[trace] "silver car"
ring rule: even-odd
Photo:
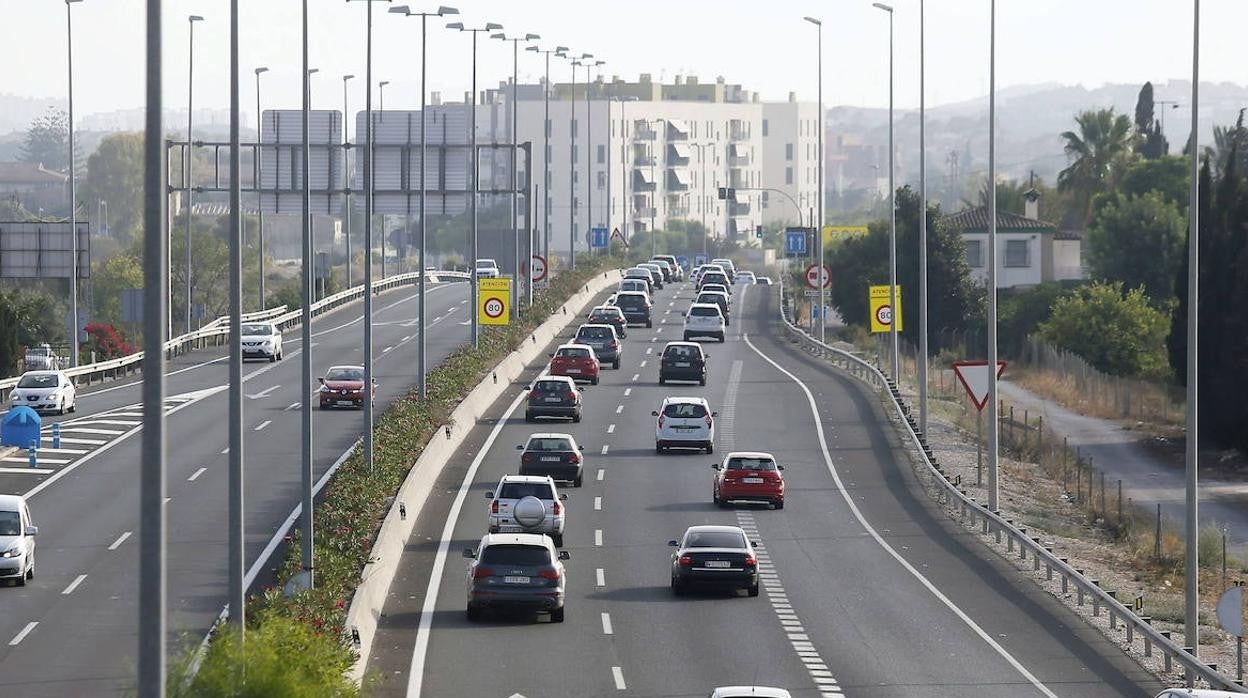
[[[35,538],[39,529],[34,525],[27,503],[20,495],[0,495],[0,580],[13,578],[18,586],[24,586],[26,582],[34,578],[35,566]]]
[[[250,358],[259,358],[274,362],[282,359],[284,355],[283,351],[282,332],[274,322],[255,322],[241,324],[240,340],[243,361]]]

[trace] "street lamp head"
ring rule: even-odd
[[[460,22],[456,22],[452,23],[448,23],[445,28],[452,29],[463,31],[465,26]]]
[[[500,30],[504,29],[503,25],[497,23],[487,22],[484,28],[484,31],[491,31]]]
[[[387,80],[385,81],[380,81],[379,83],[379,87],[383,87],[391,83]]]
[[[809,22],[817,26],[821,26],[821,20],[811,17],[807,16],[803,17],[804,21]]]
[[[874,7],[885,11],[891,13],[894,11],[892,6],[880,2],[876,2],[871,5]]]
[[[197,15],[190,15],[188,18],[189,22],[193,23],[199,21],[203,21],[204,17]]]
[[[523,41],[531,41],[540,40],[540,35],[532,33],[526,33]]]
[[[80,2],[83,0],[65,0],[65,1],[67,5],[73,3]]]
[[[453,15],[457,15],[460,13],[456,8],[443,6],[439,6],[439,7],[436,13],[438,16]]]
[[[582,60],[592,58],[594,57],[593,54],[589,53],[583,53],[581,57]]]
[[[539,46],[532,45],[525,48],[526,51],[535,52],[540,52],[540,49],[541,50]]]
[[[314,74],[319,72],[319,68],[309,68],[307,72],[310,75]]]
[[[598,60],[593,64],[595,67],[605,65],[607,62],[604,60]]]
[[[556,53],[566,53],[571,50],[567,47],[563,46],[557,46],[555,50]]]
[[[509,38],[503,33],[495,33],[490,35],[490,39],[497,39],[506,40]]]
[[[388,11],[390,13],[407,15],[411,15],[410,9],[408,5],[400,5],[396,6],[391,6]]]
[[[344,83],[356,77],[354,74],[348,74],[343,76],[343,79]]]
[[[258,67],[253,71],[257,76],[270,70],[268,67]]]

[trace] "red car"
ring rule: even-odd
[[[364,397],[364,367],[356,365],[340,365],[329,368],[325,376],[318,379],[321,384],[319,391],[319,407],[324,410],[336,407],[352,407],[362,409]],[[372,389],[372,396],[375,401],[377,384],[374,378]]]
[[[711,465],[716,472],[713,483],[713,502],[722,508],[727,508],[735,501],[767,502],[780,510],[784,505],[784,479],[782,473],[784,466],[778,465],[771,454],[760,452],[730,452],[721,463]]]
[[[552,356],[549,373],[553,375],[570,377],[576,380],[585,380],[596,386],[599,382],[600,364],[591,346],[581,344],[564,344],[559,347]]]

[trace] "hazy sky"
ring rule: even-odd
[[[719,75],[776,100],[794,91],[807,100],[815,98],[815,28],[801,19],[808,14],[824,20],[824,100],[826,105],[887,106],[887,16],[866,0],[580,0],[447,0],[463,13],[459,18],[472,27],[499,21],[507,31],[539,33],[544,47],[560,44],[608,61],[603,73],[635,79],[642,71],[667,78],[692,73],[709,82]],[[998,0],[998,87],[1049,81],[1093,87],[1108,82],[1159,82],[1191,76],[1191,0]],[[143,106],[144,28],[142,0],[86,0],[74,6],[77,114]],[[0,0],[0,93],[57,98],[65,94],[65,4],[60,0]],[[982,96],[987,88],[988,0],[927,0],[927,85],[929,105]],[[254,66],[265,65],[273,71],[264,76],[265,107],[296,107],[299,101],[301,0],[242,0],[243,110],[254,112]],[[167,107],[186,106],[187,14],[206,16],[196,27],[195,106],[228,106],[228,2],[224,0],[165,0]],[[328,109],[341,107],[343,73],[355,73],[350,96],[353,111],[363,105],[365,3],[340,0],[310,0],[311,64],[322,72],[313,78],[314,104]],[[387,2],[374,3],[374,81],[387,80],[386,107],[407,108],[419,104],[419,19],[386,14]],[[1248,82],[1242,51],[1243,26],[1248,26],[1248,1],[1206,0],[1203,4],[1202,81]],[[433,17],[429,23],[429,89],[456,100],[470,87],[471,36],[446,29]],[[899,108],[918,105],[918,0],[896,0],[896,100]],[[512,72],[511,45],[480,36],[478,87],[494,86]],[[543,69],[539,55],[521,52],[521,80],[538,78]],[[552,59],[552,76],[561,82],[569,79],[568,63]],[[413,10],[435,10],[436,4],[410,0]]]

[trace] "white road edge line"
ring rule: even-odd
[[[62,591],[62,595],[67,595],[72,594],[77,587],[86,579],[87,575],[85,574],[80,574]]]
[[[9,643],[10,646],[15,646],[21,643],[35,628],[40,623],[37,621],[30,621]]]
[[[874,540],[933,595],[964,622],[970,629],[1012,666],[1041,693],[1049,698],[1059,698],[1056,694],[1048,688],[1018,660],[902,556],[872,527],[849,494],[831,457],[817,404],[810,389],[797,377],[766,355],[751,342],[748,334],[742,333],[742,339],[758,356],[796,383],[804,393],[813,418],[824,462],[836,485],[838,491],[859,523]]]
[[[527,395],[527,391],[520,393],[500,417],[468,468],[448,514],[442,531],[434,563],[430,571],[429,583],[426,588],[408,678],[406,697],[411,698],[420,698],[422,689],[425,663],[431,632],[432,616],[435,610],[442,576],[445,568],[449,547],[459,515],[478,469],[512,414],[525,399]]]
[[[112,544],[108,546],[108,550],[112,551],[118,548],[132,535],[132,531],[126,531],[120,535]]]

